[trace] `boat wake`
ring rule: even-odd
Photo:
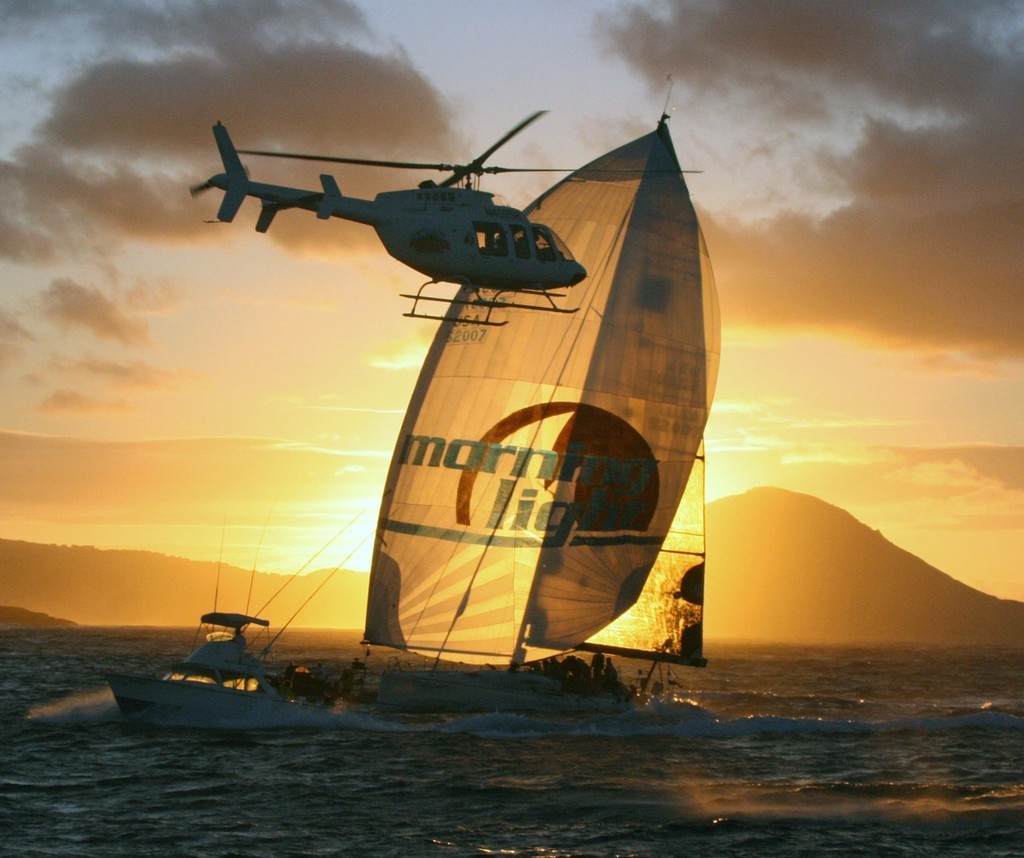
[[[1024,716],[987,706],[953,713],[874,720],[855,718],[797,717],[763,713],[740,716],[720,714],[690,699],[666,696],[639,707],[615,713],[561,713],[554,715],[521,714],[511,712],[401,715],[366,704],[331,708],[299,705],[271,708],[222,719],[208,713],[165,711],[126,716],[121,713],[108,687],[74,692],[60,699],[30,708],[25,718],[47,724],[87,724],[115,722],[217,730],[305,729],[411,733],[465,734],[488,738],[530,738],[561,735],[622,737],[639,736],[694,737],[727,739],[763,735],[883,733],[905,731],[951,731],[977,729],[1024,730]]]
[[[74,692],[62,698],[32,707],[26,714],[26,719],[40,723],[62,725],[111,723],[140,724],[207,729],[255,730],[296,728],[319,729],[358,728],[364,725],[366,719],[342,708],[296,705],[286,707],[278,706],[228,718],[218,718],[208,713],[177,710],[153,710],[129,716],[121,712],[110,689],[108,687]],[[375,725],[376,729],[386,730],[386,725]]]
[[[95,723],[120,720],[122,716],[108,686],[91,690],[74,692],[57,700],[32,707],[26,715],[27,719],[44,723],[63,724]]]
[[[983,707],[973,712],[931,716],[904,717],[878,720],[855,718],[796,717],[762,713],[740,716],[719,714],[690,700],[670,697],[652,701],[647,705],[616,713],[580,713],[544,715],[497,712],[492,713],[403,716],[388,712],[367,715],[374,707],[362,710],[365,716],[344,725],[353,729],[466,734],[487,738],[523,739],[558,735],[620,737],[653,736],[692,738],[737,739],[755,736],[783,736],[936,731],[949,732],[974,729],[1024,730],[1024,717]]]

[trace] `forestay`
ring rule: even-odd
[[[657,130],[600,158],[563,180],[526,210],[555,228],[590,273],[561,303],[579,310],[571,316],[520,309],[504,311],[508,325],[487,329],[464,322],[480,310],[454,304],[428,352],[399,437],[385,488],[371,576],[366,641],[470,663],[524,662],[573,648],[611,623],[637,601],[673,521],[699,449],[716,378],[719,347],[717,298],[697,220],[664,122]],[[545,304],[543,296],[517,296],[517,303]]]

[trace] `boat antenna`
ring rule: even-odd
[[[306,606],[333,577],[375,533],[375,531],[369,531],[362,538],[350,551],[331,571],[324,579],[299,606],[264,649],[262,655],[266,656],[280,635],[287,629],[297,616]]]
[[[288,578],[258,611],[256,615],[262,615],[265,610],[290,583],[299,575],[321,554],[362,516],[363,512],[361,511],[346,524],[329,539],[307,562]]]
[[[245,610],[244,614],[248,615],[251,602],[252,593],[259,555],[266,530],[275,505],[272,504],[267,516],[260,534],[254,558],[253,566],[251,572]]]

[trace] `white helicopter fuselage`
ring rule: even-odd
[[[397,260],[435,280],[468,283],[485,288],[512,289],[523,286],[554,288],[574,285],[585,277],[586,271],[573,258],[569,250],[547,226],[530,222],[521,211],[495,201],[491,193],[462,188],[423,188],[378,194],[373,204],[380,216],[372,224],[388,253]]]
[[[521,211],[495,201],[492,194],[474,189],[445,185],[379,193],[373,201],[343,195],[332,175],[320,174],[322,190],[309,190],[249,180],[225,127],[219,124],[212,129],[226,170],[212,177],[198,189],[216,187],[225,192],[217,217],[222,222],[231,222],[247,196],[262,200],[262,207],[255,229],[266,233],[279,210],[297,208],[312,211],[321,219],[336,217],[373,226],[389,255],[435,281],[499,290],[545,291],[574,285],[586,278],[586,271],[552,230],[541,224],[531,223]]]

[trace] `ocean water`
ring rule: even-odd
[[[1024,856],[1024,651],[951,648],[807,648],[708,643],[707,670],[674,669],[667,694],[651,706],[628,713],[547,717],[505,714],[414,717],[382,714],[367,706],[325,711],[297,708],[273,724],[134,723],[120,715],[102,678],[107,670],[153,672],[192,649],[194,629],[85,629],[47,630],[2,628],[0,640],[0,853],[21,856],[483,856],[858,856]],[[277,658],[345,664],[359,649],[355,632],[286,632],[275,649]],[[388,656],[380,652],[370,662],[381,668]]]

